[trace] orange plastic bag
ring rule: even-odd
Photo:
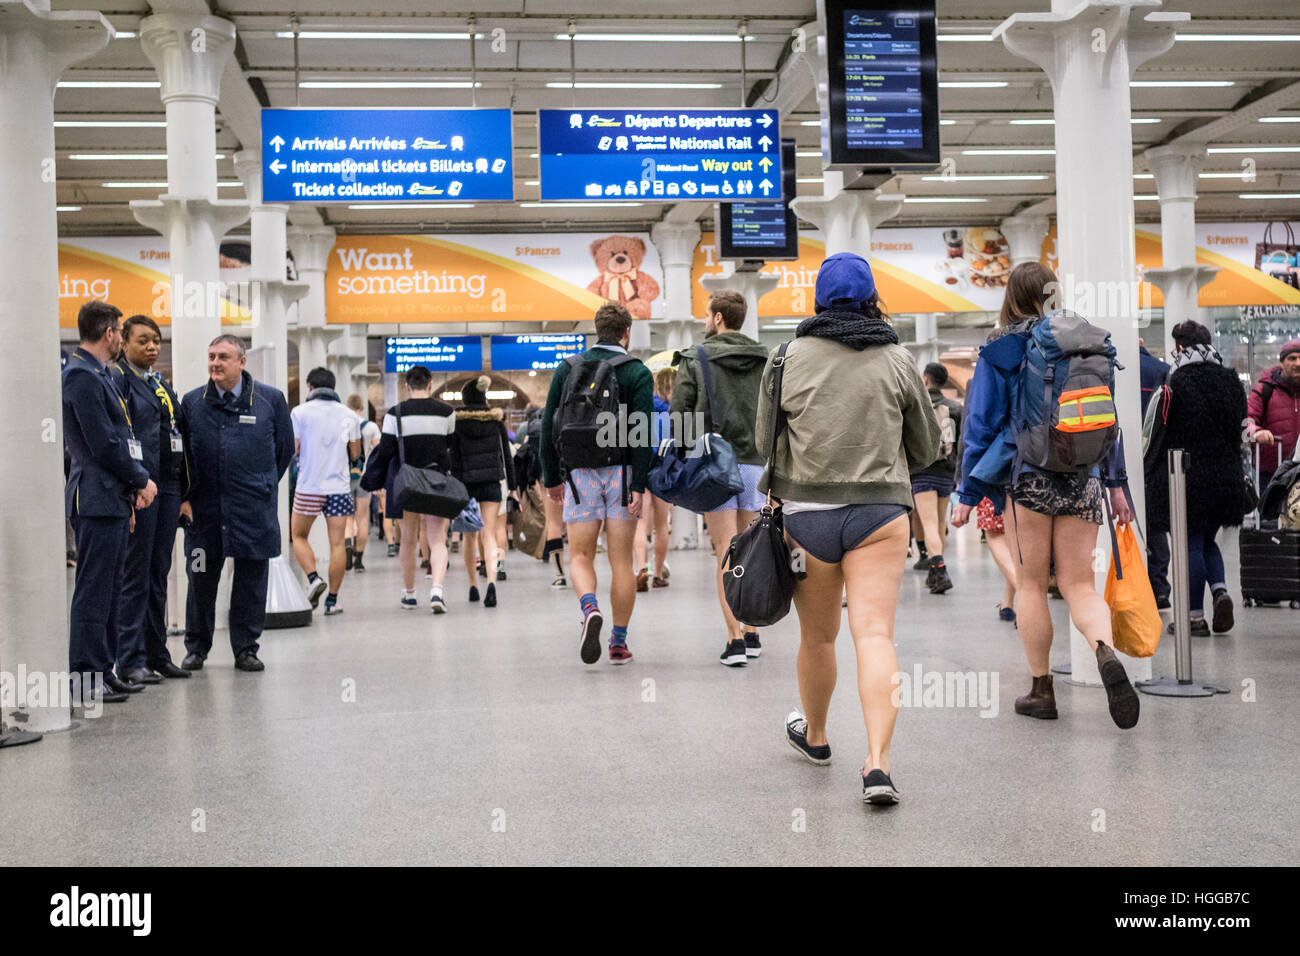
[[[1113,554],[1105,588],[1105,599],[1110,608],[1114,644],[1116,650],[1133,657],[1150,657],[1155,653],[1164,628],[1146,570],[1143,553],[1132,525],[1117,527],[1117,548],[1123,572],[1123,578],[1117,578]]]

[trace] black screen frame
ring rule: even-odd
[[[828,125],[829,154],[825,166],[830,169],[890,169],[899,167],[934,168],[940,166],[941,154],[938,91],[936,0],[818,0],[823,9],[827,48],[828,113],[824,120]],[[847,142],[844,42],[844,14],[850,11],[916,13],[920,19],[922,131],[922,148],[889,148],[849,149]]]
[[[732,227],[733,203],[719,203],[716,227],[718,254],[719,260],[735,260],[794,261],[799,259],[798,218],[789,205],[796,194],[797,173],[795,167],[796,155],[796,139],[783,137],[780,142],[782,169],[782,202],[785,212],[785,244],[782,248],[738,246],[733,241]]]

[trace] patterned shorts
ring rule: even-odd
[[[292,513],[311,517],[321,513],[326,517],[350,516],[355,514],[355,500],[351,494],[310,494],[297,491],[294,496]]]
[[[758,490],[758,484],[763,474],[764,466],[755,464],[739,464],[738,466],[744,485],[744,491],[730,499],[714,511],[730,511],[741,510],[755,512],[760,511],[766,503],[766,495]]]
[[[1078,517],[1098,525],[1103,523],[1103,492],[1100,480],[1094,477],[1080,478],[1074,475],[1058,473],[1026,472],[1017,479],[1010,496],[1016,505],[1037,513],[1054,517]]]
[[[604,520],[634,520],[622,502],[623,476],[624,466],[614,465],[595,469],[577,468],[571,471],[570,476],[578,491],[578,501],[574,501],[573,488],[566,483],[563,511],[563,519],[565,523]],[[627,477],[630,483],[630,468],[629,467]],[[630,499],[631,491],[629,483],[628,493]]]

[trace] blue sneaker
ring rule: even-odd
[[[416,609],[419,607],[419,603],[413,594],[409,595],[403,594],[400,602],[402,609]]]
[[[1005,622],[1016,622],[1016,614],[1013,608],[1003,606],[999,605],[998,612],[999,620]]]

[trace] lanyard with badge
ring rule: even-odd
[[[114,386],[114,392],[121,408],[131,436],[127,442],[128,451],[131,458],[137,461],[143,461],[143,454],[141,442],[135,437],[133,425],[125,400],[118,390]]]
[[[183,449],[183,440],[176,423],[173,403],[160,377],[153,373],[154,380],[156,383],[153,392],[167,412],[170,423],[170,445],[172,453],[181,453]],[[128,368],[149,387],[150,377],[141,374],[134,366],[127,362]]]

